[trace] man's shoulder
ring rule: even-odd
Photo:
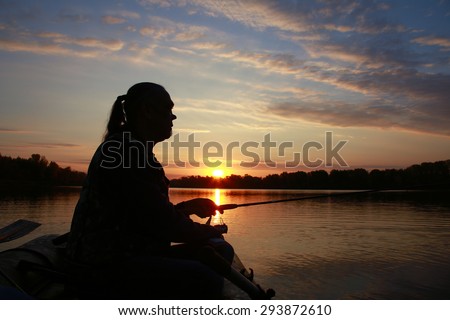
[[[162,166],[153,153],[153,146],[151,142],[145,143],[133,137],[133,135],[129,132],[123,132],[112,135],[103,141],[96,153],[99,164],[102,168],[111,169],[144,169],[164,174],[164,171]]]

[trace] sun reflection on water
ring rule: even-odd
[[[212,221],[211,221],[213,225],[216,224],[220,224],[223,222],[221,216],[220,212],[216,210],[216,214],[212,217]],[[215,189],[214,196],[214,201],[216,204],[217,205],[221,205],[221,189]]]

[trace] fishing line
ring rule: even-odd
[[[350,192],[336,193],[331,193],[308,196],[286,199],[282,199],[267,201],[255,202],[239,204],[229,204],[219,205],[218,208],[219,211],[235,209],[235,208],[242,207],[261,205],[278,203],[285,202],[307,200],[311,199],[328,198],[342,196],[358,195],[379,192],[397,190],[408,190],[421,189],[440,186],[449,184],[449,182],[440,183],[421,185],[411,186],[399,189],[400,188],[392,189],[375,189],[355,191]]]
[[[377,192],[381,191],[385,191],[387,190],[376,189],[371,190],[367,190],[351,192],[339,193],[320,194],[318,195],[300,197],[296,198],[282,199],[267,201],[256,202],[239,204],[228,204],[220,205],[218,210],[229,210],[234,209],[239,207],[243,207],[261,205],[277,203],[294,201],[298,201],[312,199],[324,198],[340,196],[344,196],[369,193]]]

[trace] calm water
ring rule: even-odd
[[[278,299],[450,299],[450,192],[396,191],[323,199],[298,201],[239,208],[227,211],[221,217],[230,228],[226,239],[232,243],[244,264],[254,269],[257,280],[266,287],[271,287],[276,290]],[[0,250],[17,245],[40,234],[49,233],[62,233],[68,231],[73,210],[80,190],[66,188],[45,195],[0,197],[0,227],[21,218],[42,222],[43,226],[24,238],[5,244],[0,244]],[[175,203],[195,197],[208,197],[219,203],[244,203],[293,198],[318,193],[318,191],[230,190],[195,189],[171,189],[171,200]],[[218,224],[220,218],[214,218]]]

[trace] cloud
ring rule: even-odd
[[[103,16],[102,18],[102,22],[106,24],[114,25],[115,24],[121,24],[127,21],[123,18],[122,17],[108,16]]]
[[[215,50],[220,50],[226,48],[228,45],[224,43],[214,42],[197,42],[189,45],[189,48],[199,50],[210,50],[208,51]]]
[[[406,68],[413,68],[420,67],[426,64],[431,60],[437,64],[447,64],[446,55],[438,52],[424,52],[412,46],[406,35],[394,33],[385,34],[373,35],[369,37],[359,34],[353,34],[343,37],[328,38],[324,36],[320,39],[316,41],[302,42],[302,48],[308,53],[309,57],[315,60],[328,61],[341,65],[351,64],[358,69],[383,69],[403,67]]]
[[[121,24],[125,23],[128,19],[132,19],[137,20],[135,19],[140,19],[140,14],[135,12],[124,10],[119,10],[107,15],[103,16],[102,18],[102,22],[106,24],[112,25],[117,24]]]
[[[43,32],[33,35],[25,34],[14,34],[14,30],[11,38],[0,38],[0,50],[15,52],[29,52],[44,55],[52,55],[73,56],[87,58],[93,58],[105,55],[105,50],[112,52],[121,50],[125,44],[123,41],[115,39],[102,39],[91,37],[78,38],[69,36],[56,32]]]
[[[336,31],[344,33],[348,32],[355,31],[355,28],[352,26],[347,26],[332,24],[324,24],[322,28],[329,31]]]
[[[159,39],[165,37],[174,33],[176,31],[172,28],[168,28],[154,27],[147,26],[149,27],[142,27],[139,31],[139,33],[143,36],[150,37],[155,39]]]
[[[90,14],[81,10],[80,11],[66,8],[61,11],[58,16],[58,20],[61,22],[71,22],[83,24],[84,23],[88,23],[92,18]]]
[[[194,25],[177,22],[169,19],[157,16],[150,16],[150,23],[145,26],[141,27],[139,32],[143,36],[150,37],[158,40],[162,39],[175,42],[187,42],[194,41],[199,39],[204,38],[209,30],[209,28],[205,26]]]
[[[161,7],[166,8],[170,7],[174,5],[173,1],[169,0],[140,0],[139,2],[143,5],[156,5]]]
[[[422,45],[433,46],[438,46],[442,47],[446,49],[450,48],[450,38],[439,37],[433,36],[426,36],[422,37],[418,37],[413,39],[412,42],[417,43]]]
[[[206,99],[179,99],[176,104],[175,109],[175,113],[197,114],[203,116],[211,116],[216,119],[227,119],[227,121],[220,123],[220,126],[234,130],[235,126],[234,123],[252,123],[247,128],[260,129],[267,128],[281,127],[283,121],[278,121],[274,118],[269,116],[263,104],[255,100],[247,101],[240,99],[239,98],[237,103],[230,100]]]
[[[300,95],[291,98],[291,102],[274,103],[268,110],[276,115],[284,117],[288,119],[297,118],[319,123],[345,127],[354,126],[359,127],[363,126],[384,128],[392,127],[415,131],[446,135],[450,135],[450,130],[448,126],[450,122],[450,110],[447,105],[450,100],[450,75],[426,73],[421,73],[414,69],[403,68],[372,70],[355,70],[351,68],[338,68],[331,66],[329,71],[326,64],[304,64],[301,76],[305,79],[331,85],[339,89],[359,94],[358,102],[348,102],[348,94],[343,96],[347,98],[339,98],[339,92],[334,92],[335,100],[331,100],[331,93],[321,92],[307,100]]]
[[[374,100],[363,103],[351,103],[344,101],[336,101],[306,102],[299,100],[269,106],[268,110],[276,115],[289,119],[302,119],[302,120],[331,126],[344,127],[360,127],[393,128],[410,131],[450,136],[450,129],[448,126],[450,119],[450,115],[435,110],[430,112],[424,112],[425,103],[419,106],[404,104],[397,104]]]
[[[421,104],[428,105],[430,112],[440,111],[441,113],[450,114],[447,107],[445,107],[450,99],[450,92],[446,88],[450,88],[450,75],[438,74],[422,73],[412,69],[399,68],[386,70],[359,72],[343,71],[339,74],[334,74],[328,75],[318,70],[315,77],[320,78],[322,82],[332,84],[337,87],[352,91],[379,97],[387,97],[400,99],[407,99],[413,104],[417,106]]]
[[[78,52],[52,44],[44,44],[33,42],[24,42],[9,40],[0,39],[0,49],[3,50],[13,52],[21,51],[24,52],[31,52],[36,54],[53,55],[79,56],[87,57],[88,56],[95,56],[98,54],[85,52],[82,55]]]
[[[0,133],[5,134],[28,134],[32,133],[35,134],[38,132],[34,131],[24,130],[18,129],[14,129],[2,127],[0,127]]]
[[[222,16],[228,19],[258,30],[262,30],[273,27],[282,30],[298,32],[302,32],[309,29],[306,16],[304,12],[300,10],[291,11],[296,4],[289,6],[289,2],[261,1],[225,1],[221,2],[210,0],[198,0],[191,2],[204,9],[204,12],[213,16]]]
[[[175,37],[176,42],[177,41],[181,41],[183,42],[197,40],[202,38],[206,35],[203,32],[195,30],[190,30],[190,31],[178,33]]]
[[[303,14],[301,10],[296,10],[296,12],[292,12],[291,7],[285,8],[286,2],[252,0],[248,0],[244,2],[233,0],[224,1],[206,0],[195,0],[187,2],[183,0],[179,1],[175,0],[143,0],[140,4],[147,5],[154,5],[162,7],[171,7],[175,6],[182,7],[188,7],[191,14],[202,14],[214,17],[224,17],[232,21],[237,22],[258,30],[262,30],[271,27],[275,27],[281,30],[300,31],[304,31],[308,29],[308,25],[302,21]]]
[[[51,32],[41,33],[37,34],[38,37],[50,39],[57,44],[62,44],[75,45],[85,47],[102,49],[106,49],[112,51],[118,51],[122,49],[124,45],[123,41],[115,39],[102,39],[91,37],[77,38],[68,36],[63,34]]]
[[[278,30],[298,33],[321,30],[336,31],[343,33],[352,32],[375,34],[386,32],[404,32],[407,28],[397,23],[388,21],[382,17],[377,16],[377,13],[383,13],[390,9],[390,5],[373,1],[348,1],[344,2],[328,1],[307,1],[303,2],[297,1],[253,0],[242,1],[234,0],[223,1],[211,0],[194,0],[187,2],[183,0],[143,0],[140,4],[158,6],[167,8],[172,6],[185,7],[194,14],[202,14],[216,18],[222,17],[260,31],[272,28]]]
[[[253,132],[257,131],[270,132],[271,132],[282,129],[279,125],[275,124],[272,125],[268,124],[260,124],[252,122],[253,123],[236,122],[234,122],[230,124],[231,127],[238,128],[242,128],[246,130],[249,130]]]
[[[370,61],[370,56],[362,52],[359,52],[348,47],[349,46],[345,47],[340,44],[334,44],[317,42],[317,43],[307,45],[303,46],[311,58],[316,59],[325,57],[333,60],[345,62],[349,62],[356,65],[365,63]],[[373,62],[370,63],[373,65]]]
[[[450,75],[419,72],[407,65],[419,65],[410,55],[405,54],[396,59],[394,52],[400,53],[402,48],[392,49],[390,54],[380,55],[379,60],[374,58],[378,55],[369,51],[358,53],[356,49],[350,48],[345,52],[343,45],[330,46],[321,50],[328,50],[330,57],[334,55],[334,60],[349,62],[357,67],[352,67],[333,63],[308,61],[299,59],[293,55],[250,52],[237,50],[215,53],[215,57],[267,72],[277,73],[332,86],[338,89],[360,95],[358,104],[346,102],[338,99],[339,91],[308,90],[294,87],[275,90],[265,87],[251,87],[258,92],[265,92],[264,99],[271,101],[277,107],[271,107],[267,111],[287,119],[298,118],[319,123],[346,127],[350,126],[387,127],[446,135],[450,134],[447,123],[450,123],[450,110],[447,105],[450,100]],[[281,94],[290,94],[291,102],[278,104],[276,101]],[[330,109],[328,104],[332,94],[337,100],[331,104],[340,107]]]
[[[28,52],[36,54],[45,55],[56,55],[73,57],[90,58],[97,58],[104,55],[106,53],[102,50],[77,50],[60,46],[56,44],[48,44],[37,42],[23,42],[10,40],[6,40],[0,39],[0,50],[3,50],[13,52]]]
[[[276,114],[288,118],[299,118],[307,121],[341,127],[358,126],[385,127],[391,127],[400,123],[394,119],[401,113],[393,108],[388,108],[378,105],[365,105],[346,103],[339,101],[333,101],[316,103],[299,101],[297,102],[291,102],[281,103],[270,107],[269,109]]]
[[[266,70],[268,72],[273,72],[285,74],[294,74],[300,71],[301,66],[303,65],[303,61],[298,59],[294,55],[290,54],[281,54],[261,53],[237,50],[232,51],[217,53],[216,57],[222,58],[227,60],[231,60],[235,62],[241,63],[254,68]]]
[[[63,143],[45,143],[47,142],[37,143],[31,142],[30,145],[39,147],[44,148],[75,148],[80,147],[82,146],[77,144]]]
[[[56,39],[55,42],[60,43],[73,44],[85,47],[89,47],[102,49],[106,49],[112,51],[117,51],[121,50],[124,46],[124,42],[120,40],[110,39],[106,40],[104,39],[100,39],[89,37],[84,38],[68,38]]]
[[[187,128],[178,128],[173,130],[179,133],[209,133],[212,131],[208,130],[195,129]]]
[[[28,149],[36,147],[41,148],[51,149],[58,148],[71,148],[69,149],[83,147],[82,145],[66,143],[62,143],[42,142],[28,142],[28,143],[13,145],[5,145],[7,144],[0,145],[3,148],[24,149]]]
[[[140,19],[141,17],[141,15],[139,13],[131,11],[125,10],[121,10],[116,14],[118,15],[125,18],[132,19]]]

